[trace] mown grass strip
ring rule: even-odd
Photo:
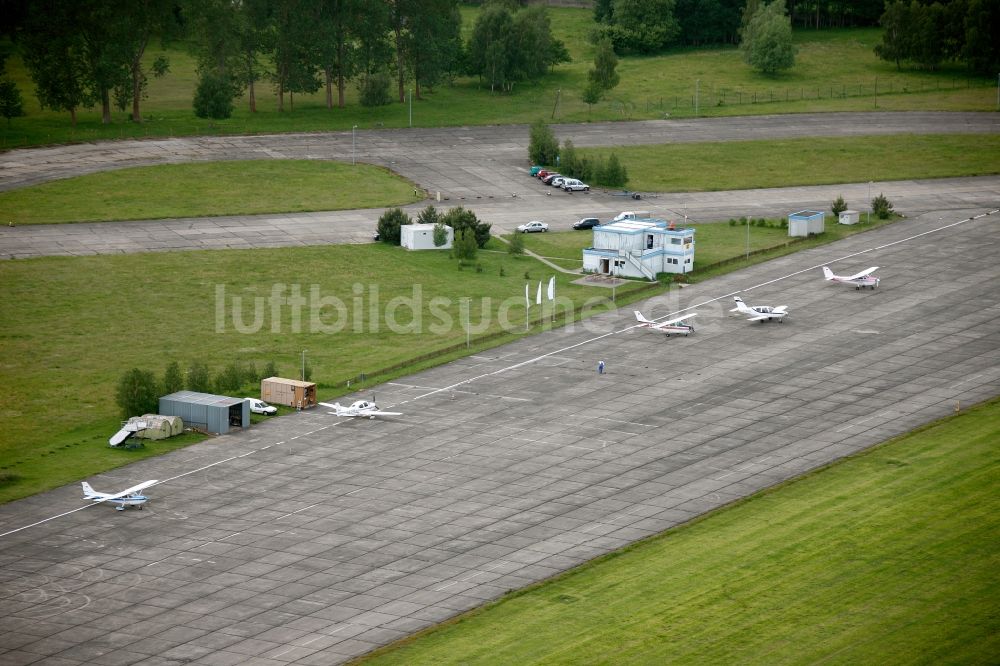
[[[371,208],[407,204],[420,200],[412,183],[382,168],[365,164],[351,165],[338,162],[311,160],[260,160],[178,164],[130,168],[76,177],[0,193],[0,207],[3,223],[13,222],[19,225],[233,215],[243,215]]]
[[[581,567],[552,581],[518,593],[358,661],[367,664],[406,664],[807,663],[988,663],[1000,649],[1000,604],[995,593],[1000,582],[1000,552],[995,548],[1000,521],[1000,401],[995,401],[931,425],[805,477],[758,494],[727,509]]]

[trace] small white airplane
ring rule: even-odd
[[[737,306],[729,311],[732,312],[738,312],[748,316],[748,321],[767,321],[776,320],[781,324],[784,317],[788,315],[788,306],[784,305],[775,307],[767,306],[747,306],[740,296],[733,296]]]
[[[686,323],[686,319],[697,316],[697,312],[681,317],[662,322],[656,322],[648,319],[643,316],[640,311],[634,311],[635,316],[641,327],[657,330],[665,333],[667,337],[674,333],[687,336],[695,331],[693,325]]]
[[[832,281],[855,285],[857,291],[863,287],[870,286],[873,290],[878,286],[880,279],[873,274],[879,267],[871,267],[854,275],[848,276],[839,276],[834,274],[827,266],[822,267],[824,276],[827,281]]]
[[[374,419],[379,416],[399,416],[403,413],[382,411],[378,407],[374,402],[361,400],[353,403],[349,406],[343,406],[338,403],[330,403],[320,402],[319,404],[334,410],[331,414],[341,417],[366,417],[370,419]]]
[[[122,511],[128,506],[134,506],[141,510],[143,505],[149,498],[141,494],[142,490],[158,483],[158,480],[149,480],[117,493],[103,493],[95,491],[88,482],[82,482],[82,487],[84,495],[83,499],[89,499],[96,503],[107,502],[117,505],[115,510]]]

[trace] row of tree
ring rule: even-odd
[[[11,10],[0,28],[16,40],[43,107],[70,113],[74,123],[77,110],[100,104],[103,122],[109,123],[113,104],[124,111],[131,104],[131,118],[138,123],[149,77],[167,75],[170,62],[161,56],[148,65],[143,58],[152,39],[183,40],[196,56],[199,80],[195,94],[195,112],[204,117],[223,118],[232,113],[233,100],[246,92],[250,112],[256,111],[256,89],[261,82],[270,82],[276,91],[279,111],[293,107],[295,93],[314,93],[325,87],[327,108],[344,107],[347,84],[356,83],[362,105],[375,106],[405,100],[407,84],[411,84],[418,100],[422,92],[457,74],[477,75],[493,89],[510,90],[516,81],[536,79],[570,57],[562,43],[553,38],[548,13],[542,5],[522,9],[512,0],[493,0],[481,11],[468,44],[462,42],[458,0],[166,0],[143,0],[127,3],[110,0],[10,0]]]
[[[887,3],[881,20],[884,29],[882,41],[874,50],[881,59],[896,63],[898,69],[906,63],[933,70],[945,61],[960,61],[977,71],[987,74],[995,74],[1000,68],[1000,0],[953,0],[945,3],[895,0]]]
[[[561,174],[596,185],[615,188],[624,188],[628,182],[628,173],[613,152],[606,160],[599,157],[593,158],[578,153],[571,140],[566,139],[561,149],[552,129],[542,120],[538,120],[530,127],[528,154],[529,160],[535,165],[556,166]]]
[[[747,19],[756,10],[756,6],[747,11],[747,0],[596,0],[594,4],[594,16],[599,25],[596,35],[610,39],[619,53],[655,53],[678,45],[735,44],[741,41],[741,28],[745,26]],[[804,27],[835,27],[876,25],[883,10],[883,0],[789,0],[787,7],[791,23]]]
[[[207,364],[199,361],[192,362],[186,371],[182,372],[180,365],[176,360],[167,365],[163,375],[159,378],[152,372],[136,368],[131,369],[123,374],[118,383],[115,397],[123,418],[157,412],[159,397],[186,389],[192,391],[225,393],[238,391],[247,386],[257,384],[265,378],[279,375],[276,366],[272,360],[259,373],[254,362],[234,361],[223,368],[213,377]],[[305,369],[307,380],[311,372],[308,364]]]

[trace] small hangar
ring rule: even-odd
[[[245,428],[250,425],[250,406],[244,399],[189,391],[179,391],[160,398],[158,412],[162,415],[180,417],[186,426],[205,430],[215,434],[224,434],[234,427]]]

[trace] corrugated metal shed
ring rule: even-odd
[[[821,211],[805,210],[788,215],[789,236],[807,236],[810,234],[817,234],[825,232],[825,212]]]
[[[194,427],[218,434],[225,434],[233,427],[248,427],[250,423],[250,404],[239,398],[188,391],[179,391],[159,399],[159,414],[180,417],[186,426]]]

